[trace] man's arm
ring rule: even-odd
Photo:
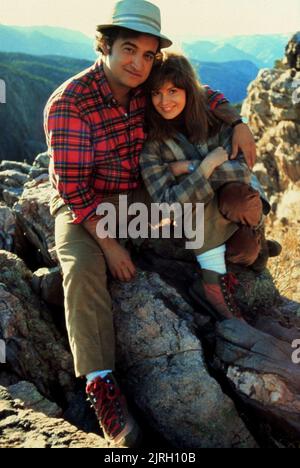
[[[240,123],[233,128],[232,147],[232,154],[230,155],[230,159],[234,159],[238,156],[239,148],[243,153],[246,161],[250,169],[252,169],[256,160],[256,146],[254,138],[248,126],[244,123]],[[216,117],[230,126],[242,118],[241,117],[237,110],[229,103],[223,94],[215,92],[208,87],[205,88],[207,93],[209,106]]]
[[[56,189],[66,205],[70,208],[73,214],[73,224],[80,224],[96,212],[97,206],[96,197],[91,182],[92,174],[94,166],[94,156],[89,125],[83,120],[74,102],[70,99],[62,97],[48,103],[45,110],[45,130],[49,153],[51,154],[52,160],[52,166],[54,184]]]
[[[99,238],[96,231],[97,224],[100,218],[94,215],[98,205],[93,188],[90,184],[93,168],[94,156],[89,126],[82,118],[74,103],[63,99],[58,100],[48,104],[45,110],[45,129],[48,146],[52,157],[56,188],[61,197],[73,213],[73,223],[82,225],[98,244],[103,252],[109,268],[114,277],[122,281],[129,281],[135,275],[135,268],[127,251],[114,239],[109,238],[103,239]]]

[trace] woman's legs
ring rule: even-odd
[[[219,209],[222,215],[227,219],[239,225],[239,229],[226,241],[226,260],[232,263],[236,263],[241,265],[248,266],[254,263],[259,254],[261,246],[261,234],[260,230],[255,229],[259,224],[261,220],[263,212],[263,208],[259,193],[250,186],[245,183],[229,183],[222,187],[219,192]]]
[[[260,240],[254,229],[260,222],[262,215],[262,204],[259,194],[248,185],[240,183],[230,183],[220,189],[218,199],[218,211],[228,222],[235,226],[239,226],[238,230],[233,233],[226,242],[226,259],[233,262],[245,265],[249,265],[255,261],[260,249]],[[216,249],[213,245],[209,249],[198,253],[197,259],[201,267],[201,278],[194,283],[190,290],[191,296],[209,311],[214,317],[220,320],[229,319],[235,317],[242,318],[241,313],[235,301],[233,293],[233,289],[237,281],[233,274],[218,270],[221,264],[222,256],[225,265],[225,250],[223,245]],[[210,262],[210,256],[212,260],[215,254],[216,265]],[[211,244],[210,238],[207,238],[207,242]]]

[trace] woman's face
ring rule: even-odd
[[[152,101],[153,105],[156,110],[164,119],[169,120],[173,119],[180,115],[184,109],[186,104],[186,91],[183,89],[175,87],[173,83],[167,80],[159,89],[152,91]]]

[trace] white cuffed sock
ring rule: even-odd
[[[196,257],[201,269],[204,269],[213,271],[223,275],[227,272],[225,260],[225,256],[226,248],[225,244],[224,244],[216,248],[210,250]]]
[[[106,377],[107,374],[112,373],[112,370],[105,370],[101,371],[97,371],[90,373],[86,375],[87,381],[89,383],[95,379],[95,378],[100,377],[102,378]]]

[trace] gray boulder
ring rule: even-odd
[[[118,347],[118,364],[130,394],[151,425],[177,448],[255,447],[256,443],[240,418],[233,403],[222,391],[221,387],[209,374],[206,367],[201,343],[193,331],[193,310],[174,289],[168,286],[155,274],[140,272],[134,282],[127,284],[114,284],[112,288]]]

